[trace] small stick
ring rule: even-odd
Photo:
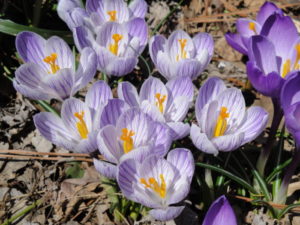
[[[89,157],[89,154],[79,153],[63,153],[45,152],[37,152],[21,150],[0,150],[0,153],[4,153],[8,154],[13,153],[11,154],[28,155],[43,155],[60,156],[65,156],[82,157]]]
[[[2,157],[3,158],[9,158],[17,160],[29,160],[34,159],[38,160],[53,161],[59,161],[63,160],[70,161],[80,161],[89,162],[93,162],[93,159],[83,158],[77,157],[71,158],[57,157],[44,157],[30,156],[12,155],[4,154],[0,154],[0,161]]]

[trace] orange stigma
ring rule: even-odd
[[[110,16],[110,20],[109,21],[115,22],[117,19],[116,14],[117,16],[117,11],[115,10],[111,10],[113,11],[109,11],[106,13]]]
[[[123,147],[124,153],[128,153],[129,152],[134,148],[134,144],[133,142],[132,135],[133,137],[135,133],[131,130],[126,129],[128,128],[123,128],[122,131],[122,136],[121,134],[120,138],[123,142]]]
[[[80,112],[82,113],[75,112],[77,113],[74,113],[74,115],[79,121],[76,123],[77,129],[82,139],[86,139],[88,136],[89,131],[88,130],[87,126],[84,120],[84,111]]]
[[[186,53],[185,48],[187,43],[187,39],[179,39],[178,41],[180,45],[180,56],[179,53],[176,57],[176,61],[179,61],[181,59],[186,59],[187,57],[187,51]]]
[[[56,63],[57,55],[56,53],[53,53],[49,56],[45,57],[43,61],[50,65],[51,71],[49,73],[55,74],[60,68]]]
[[[251,30],[256,34],[257,34],[256,27],[255,28],[255,23],[253,22],[249,22],[249,26],[248,24],[250,30]]]
[[[144,188],[149,188],[151,189],[158,194],[161,198],[165,198],[166,196],[166,185],[165,180],[163,174],[160,174],[161,185],[160,183],[160,186],[154,177],[150,177],[147,183],[146,179],[142,178],[140,179],[140,183],[141,183],[146,187]]]
[[[164,109],[164,108],[163,104],[166,99],[166,95],[163,95],[163,97],[160,93],[156,93],[155,96],[156,100],[157,98],[156,105],[161,113],[163,113]]]
[[[109,45],[109,49],[114,55],[118,55],[119,45],[120,40],[122,40],[123,36],[119,34],[115,33],[117,34],[113,34],[112,37],[113,41],[114,39],[114,43]]]
[[[229,113],[227,112],[227,108],[225,107],[221,107],[221,108],[217,121],[217,123],[216,123],[213,137],[218,137],[224,135],[225,132],[227,127],[227,118],[229,118]]]

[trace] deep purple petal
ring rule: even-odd
[[[298,38],[299,37],[297,29],[291,18],[292,17],[281,15],[277,13],[276,13],[268,17],[268,18],[263,26],[261,33],[261,35],[266,36],[275,46],[277,56],[278,55],[284,59],[286,59],[288,51],[286,50],[291,48],[293,46],[291,46]],[[270,54],[266,53],[264,54],[268,55]]]
[[[156,220],[165,221],[171,220],[179,216],[183,210],[185,206],[171,206],[173,207],[168,207],[165,209],[153,209],[149,211],[149,213],[152,217],[156,219]]]
[[[300,88],[299,90],[300,84],[300,73],[299,71],[295,71],[288,76],[287,79],[282,88],[281,95],[281,105],[284,111],[292,105],[297,102],[300,102]]]
[[[245,134],[243,144],[244,144],[253,140],[260,135],[265,128],[267,124],[268,120],[268,114],[265,109],[262,108],[257,106],[253,106],[248,109],[246,113],[246,120],[243,124],[238,130],[238,132],[242,132]]]
[[[152,37],[151,38],[149,42],[149,50],[150,56],[154,64],[157,66],[158,62],[157,59],[157,55],[159,51],[163,51],[166,41],[167,41],[165,37],[161,35],[156,35]]]
[[[112,164],[101,160],[93,159],[93,162],[96,170],[102,175],[108,178],[112,179],[116,179],[117,173],[117,166]]]
[[[194,124],[192,124],[191,129],[191,134],[190,132],[191,139],[193,143],[199,150],[209,154],[213,154],[216,155],[218,154],[218,150],[214,144],[209,140],[205,133],[201,133],[201,131],[199,127]]]
[[[36,128],[38,129],[42,136],[46,138],[46,139],[54,144],[69,150],[73,151],[75,147],[79,140],[69,132],[69,131],[65,126],[62,121],[59,117],[49,112],[42,112],[37,114],[33,117],[33,118]]]
[[[229,225],[237,225],[235,214],[233,210],[225,196],[223,195],[213,202],[208,211],[203,222],[203,225]]]
[[[279,97],[282,86],[284,84],[284,80],[277,72],[273,72],[267,75],[266,75],[259,69],[255,66],[253,62],[249,61],[247,64],[247,74],[250,81],[254,88],[261,93],[267,96],[274,97]]]
[[[22,59],[26,62],[33,62],[37,64],[42,64],[43,66],[43,60],[46,56],[45,50],[46,40],[39,35],[32,32],[25,31],[20,33],[19,33],[16,38],[16,48],[18,52]]]
[[[294,135],[300,130],[300,102],[298,102],[288,107],[286,107],[285,110],[284,114],[285,118],[285,122],[286,126],[290,132]],[[297,142],[300,139],[296,139]],[[299,142],[296,143],[299,144]],[[298,137],[300,137],[299,135]]]
[[[124,82],[119,83],[117,91],[118,91],[118,97],[123,100],[129,105],[132,107],[138,107],[140,104],[140,102],[138,94],[136,88],[129,82],[126,81]]]
[[[262,25],[264,24],[268,17],[274,13],[275,12],[281,14],[283,14],[281,10],[281,9],[278,8],[274,3],[266,1],[262,6],[261,6],[259,11],[256,17],[257,22]]]
[[[234,49],[242,54],[247,55],[248,53],[248,46],[245,46],[245,45],[240,34],[228,33],[226,33],[225,36],[227,43]]]
[[[135,17],[145,18],[145,16],[147,12],[148,6],[145,0],[134,0],[130,2],[129,7],[133,13]]]

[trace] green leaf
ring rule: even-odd
[[[199,166],[205,168],[210,169],[214,171],[218,172],[223,175],[238,183],[248,190],[249,191],[255,194],[259,194],[258,193],[251,185],[241,178],[227,171],[215,166],[203,163],[198,163],[200,162],[196,163],[196,166]]]
[[[44,37],[44,38],[48,38],[51,36],[55,35],[60,37],[64,39],[67,43],[71,44],[75,43],[73,41],[72,33],[69,31],[60,31],[54,30],[44,29],[33,27],[18,24],[10,20],[8,20],[0,19],[0,32],[11,35],[16,36],[19,32],[24,31],[31,31],[36,33]]]
[[[267,184],[266,183],[260,175],[257,170],[252,170],[252,172],[254,176],[255,179],[257,180],[260,187],[260,189],[264,195],[267,201],[271,201],[271,196],[267,187]]]
[[[296,207],[300,207],[300,203],[295,203],[297,204],[293,204],[289,205],[280,212],[277,217],[279,219],[290,210]]]
[[[84,170],[82,169],[80,165],[82,163],[78,162],[74,162],[70,163],[68,168],[67,168],[65,172],[68,177],[73,178],[82,178],[84,174]]]
[[[270,211],[273,217],[273,218],[277,218],[277,217],[276,213],[274,209],[268,202],[263,200],[260,200],[256,199],[258,200],[254,200],[250,203],[256,204],[260,204],[266,206]]]
[[[283,169],[289,165],[292,160],[292,158],[291,158],[287,160],[283,163],[275,168],[270,175],[266,178],[266,182],[269,183],[270,183],[277,174],[282,172]]]

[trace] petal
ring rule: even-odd
[[[93,162],[96,170],[102,175],[110,179],[116,179],[117,173],[117,166],[106,162],[101,160],[93,159]]]
[[[107,161],[118,164],[119,160],[124,153],[123,149],[119,146],[118,141],[118,133],[115,127],[111,125],[107,125],[100,131],[97,138],[97,142],[98,148],[100,152],[104,157]]]
[[[171,220],[179,216],[183,210],[185,206],[171,206],[173,207],[168,207],[165,209],[153,209],[149,211],[149,213],[152,217],[156,219],[156,220],[165,221]]]
[[[190,132],[190,126],[191,125],[180,122],[168,122],[167,125],[168,125],[170,129],[171,135],[173,141],[181,139],[187,136]]]
[[[273,43],[265,37],[264,36],[256,35],[258,36],[253,36],[250,40],[249,53],[249,57],[251,61],[255,61],[256,64],[260,70],[264,72],[264,74],[268,74],[272,72],[279,72],[279,66],[277,63],[275,48],[274,41]]]
[[[176,71],[177,67],[176,66],[170,59],[167,52],[165,52],[159,51],[157,55],[157,62],[156,66],[158,70],[161,74],[163,76],[168,80],[169,80],[175,77],[176,75]]]
[[[137,161],[133,160],[135,159],[128,159],[124,160],[119,164],[117,172],[117,180],[120,188],[122,192],[127,198],[131,199],[135,197],[134,194],[135,190],[133,186],[133,184],[137,182],[136,176],[137,174]]]
[[[147,43],[148,39],[148,28],[146,23],[144,19],[138,18],[133,18],[135,19],[131,19],[127,24],[127,30],[129,35],[133,38],[133,37],[137,37],[139,39],[140,47],[141,48],[135,49],[138,53],[138,54],[142,53],[143,50]]]
[[[206,65],[202,64],[198,60],[194,59],[181,59],[177,64],[177,65],[174,76],[177,77],[183,76],[187,76],[191,79],[193,79],[197,78],[200,74],[204,70]]]
[[[78,66],[78,68],[75,74],[75,85],[72,91],[73,91],[74,94],[79,90],[87,85],[93,78],[96,72],[97,68],[97,57],[93,49],[87,47],[82,50],[80,58],[80,62]]]
[[[153,122],[152,127],[153,129],[151,133],[153,135],[151,140],[150,143],[153,144],[154,148],[158,148],[156,150],[156,155],[163,157],[168,151],[171,145],[172,141],[170,130],[168,126],[163,123],[157,122]]]
[[[164,123],[165,121],[164,115],[160,112],[156,105],[147,100],[143,100],[140,106],[140,109],[149,116],[150,116],[152,120]]]
[[[75,62],[74,56],[70,48],[66,42],[62,39],[58,37],[54,36],[53,36],[47,40],[46,43],[46,47],[45,52],[46,56],[48,56],[54,53],[58,54],[57,55],[56,62],[57,64],[61,69],[66,68],[75,68],[75,65],[72,64]]]
[[[136,88],[129,82],[125,81],[118,84],[117,93],[118,91],[118,97],[126,102],[129,106],[134,107],[138,107],[140,102],[138,94]]]
[[[246,115],[245,121],[242,125],[238,130],[238,132],[242,132],[245,134],[243,144],[244,144],[253,140],[262,133],[266,126],[268,121],[268,114],[265,109],[262,108],[257,106],[252,106],[254,107],[251,107],[247,110]]]
[[[86,3],[86,8],[89,13],[94,12],[96,12],[101,9],[102,11],[103,9],[103,0],[87,0]]]
[[[156,104],[157,99],[156,98],[156,94],[160,94],[162,96],[166,95],[166,98],[163,104],[164,108],[166,108],[166,104],[168,100],[168,93],[167,89],[163,83],[163,82],[158,79],[151,76],[143,83],[143,84],[140,91],[140,101],[147,100],[152,104]]]
[[[92,153],[97,150],[97,135],[99,131],[98,130],[94,130],[90,129],[89,131],[88,138],[86,139],[81,139],[81,140],[78,144],[74,149],[74,152],[85,153]]]
[[[197,121],[198,119],[198,123],[200,123],[200,117],[201,111],[204,107],[205,105],[214,100],[215,100],[218,95],[226,89],[226,87],[224,83],[220,78],[216,77],[213,77],[206,80],[206,81],[202,86],[199,91],[199,93],[197,97],[195,106]]]
[[[91,115],[89,110],[85,103],[78,99],[72,98],[71,98],[64,101],[62,106],[61,113],[62,120],[65,125],[69,130],[69,131],[72,135],[78,137],[76,138],[81,139],[81,137],[79,133],[77,128],[78,118],[76,118],[74,114],[77,113],[82,113],[83,111],[84,115],[83,120],[85,121],[88,131],[91,132],[92,123],[91,119]]]
[[[165,37],[161,35],[156,35],[152,37],[151,38],[149,42],[149,50],[150,56],[155,65],[157,66],[158,62],[157,59],[157,55],[159,51],[164,51],[164,47],[167,41]]]
[[[88,28],[83,26],[79,26],[73,29],[73,35],[75,44],[78,50],[81,51],[86,47],[91,47],[94,45],[95,41],[95,39],[93,35],[89,29],[88,31]]]
[[[26,62],[34,62],[34,63],[43,65],[43,60],[46,56],[46,54],[44,50],[46,44],[46,40],[39,35],[32,32],[25,31],[20,33],[19,33],[16,38],[16,48],[22,59]]]
[[[285,108],[284,117],[285,115],[285,122],[286,126],[291,133],[295,136],[295,135],[300,129],[300,125],[299,121],[300,115],[300,102],[297,102],[289,107]],[[300,139],[296,139],[296,141],[297,141]],[[296,143],[298,144],[299,142]],[[297,137],[299,137],[298,135]]]
[[[13,81],[13,85],[15,89],[23,95],[29,98],[36,100],[52,100],[50,99],[57,97],[52,95],[51,94],[51,93],[44,92],[46,91],[42,89],[37,87],[35,88],[34,89],[28,86],[17,82],[15,78]]]
[[[244,42],[243,42],[240,34],[228,33],[226,33],[225,36],[227,43],[234,49],[242,54],[247,55],[248,53],[248,48],[249,47],[245,46]]]
[[[132,72],[138,61],[138,59],[134,57],[126,58],[125,57],[123,58],[114,57],[110,63],[106,66],[105,70],[107,74],[107,75],[122,76],[126,75],[131,72]]]
[[[243,133],[236,133],[232,134],[229,134],[213,138],[211,141],[216,147],[219,151],[223,151],[226,152],[235,150],[243,144],[245,134]]]
[[[147,3],[143,0],[134,0],[130,2],[129,7],[130,9],[133,13],[135,17],[144,18],[145,18],[145,16],[147,12],[148,7]]]
[[[283,109],[284,110],[285,110],[295,103],[298,102],[300,102],[300,94],[299,90],[300,84],[300,71],[295,71],[295,72],[290,74],[287,78],[287,79],[282,88],[281,93],[281,105]]]
[[[116,126],[117,122],[117,121],[122,113],[126,111],[129,107],[123,100],[119,99],[109,99],[107,104],[104,108],[101,117],[101,121],[100,126],[103,127],[109,124]]]
[[[194,158],[190,150],[183,148],[177,148],[172,150],[168,153],[167,160],[169,162],[177,168],[181,175],[181,176],[186,177],[187,177],[190,182],[192,181],[193,176],[195,168],[194,159]]]
[[[53,94],[56,95],[55,99],[63,100],[67,98],[71,97],[72,91],[72,89],[74,85],[74,73],[73,69],[67,68],[66,69],[62,69],[57,72],[57,73],[53,75],[49,75],[44,78],[45,86],[52,91]]]
[[[282,14],[281,8],[280,10],[274,3],[270,2],[265,2],[260,8],[260,9],[256,17],[256,19],[259,24],[263,25],[270,15],[271,15],[275,12],[281,14]]]
[[[224,224],[237,225],[235,214],[232,208],[224,195],[223,195],[213,202],[213,203],[210,207],[204,219],[203,224],[204,225],[222,225]]]
[[[166,108],[165,115],[166,121],[171,122],[181,122],[185,117],[188,111],[190,104],[187,98],[183,96],[175,98],[172,102],[171,102],[169,107]]]
[[[76,22],[75,24],[74,22],[71,15],[73,11],[77,8],[81,8],[82,6],[82,4],[80,0],[60,0],[58,3],[57,8],[57,12],[60,18],[68,25],[70,29],[76,26]]]
[[[121,156],[123,157],[120,158],[120,162],[129,158],[134,159],[134,160],[139,162],[142,163],[148,156],[153,155],[157,153],[157,149],[155,148],[151,145],[146,145],[148,146],[144,146],[136,148],[135,148],[129,152]]]
[[[211,35],[207,33],[199,33],[193,37],[193,41],[195,46],[196,52],[197,50],[197,55],[204,50],[206,50],[207,51],[210,58],[209,61],[213,55],[214,49],[214,44],[213,39]]]
[[[103,107],[108,103],[109,99],[111,99],[113,98],[111,89],[105,81],[96,81],[89,89],[86,95],[85,100],[88,106],[96,111]]]
[[[108,1],[104,1],[104,12],[115,11],[116,11],[116,22],[121,23],[126,22],[129,18],[129,12],[126,3],[122,0],[112,0]]]
[[[189,102],[191,102],[193,101],[194,93],[194,86],[190,78],[188,77],[179,77],[168,81],[166,85],[167,89],[171,92],[173,99],[174,99],[179,96],[185,96]]]
[[[214,135],[214,133],[217,121],[219,116],[220,110],[220,106],[217,100],[215,100],[206,105],[205,106],[203,110],[202,110],[199,118],[198,123],[202,132],[206,134],[209,139],[211,139]]]
[[[254,20],[243,18],[241,18],[237,20],[236,24],[237,32],[244,37],[250,37],[254,35],[259,34],[261,29],[261,25],[259,24]],[[250,29],[249,26],[250,22],[252,24],[254,24],[256,33],[252,30],[254,29]]]
[[[216,155],[218,154],[218,150],[215,146],[208,138],[205,133],[201,133],[201,131],[199,127],[193,124],[192,123],[191,130],[191,134],[190,132],[192,142],[199,150],[209,154],[213,154]]]
[[[65,148],[65,149],[73,151],[75,147],[78,143],[78,139],[70,133],[68,129],[65,126],[61,119],[57,116],[49,112],[42,112],[37,114],[33,117],[33,119],[36,127],[39,131],[43,137],[44,137],[49,141],[58,146]]]
[[[299,36],[298,35],[297,29],[291,18],[288,16],[281,15],[277,13],[276,13],[268,17],[268,18],[264,24],[261,33],[261,35],[265,36],[273,43],[277,43],[273,45],[275,45],[276,53],[278,55],[285,59],[286,59],[287,55],[287,49],[290,49],[292,44],[297,40]],[[264,54],[268,55],[267,53]]]
[[[277,72],[273,72],[269,74],[265,75],[262,71],[255,66],[253,62],[249,61],[247,64],[247,74],[250,81],[254,88],[261,93],[267,96],[274,97],[279,97],[282,86],[284,84],[284,80]]]

